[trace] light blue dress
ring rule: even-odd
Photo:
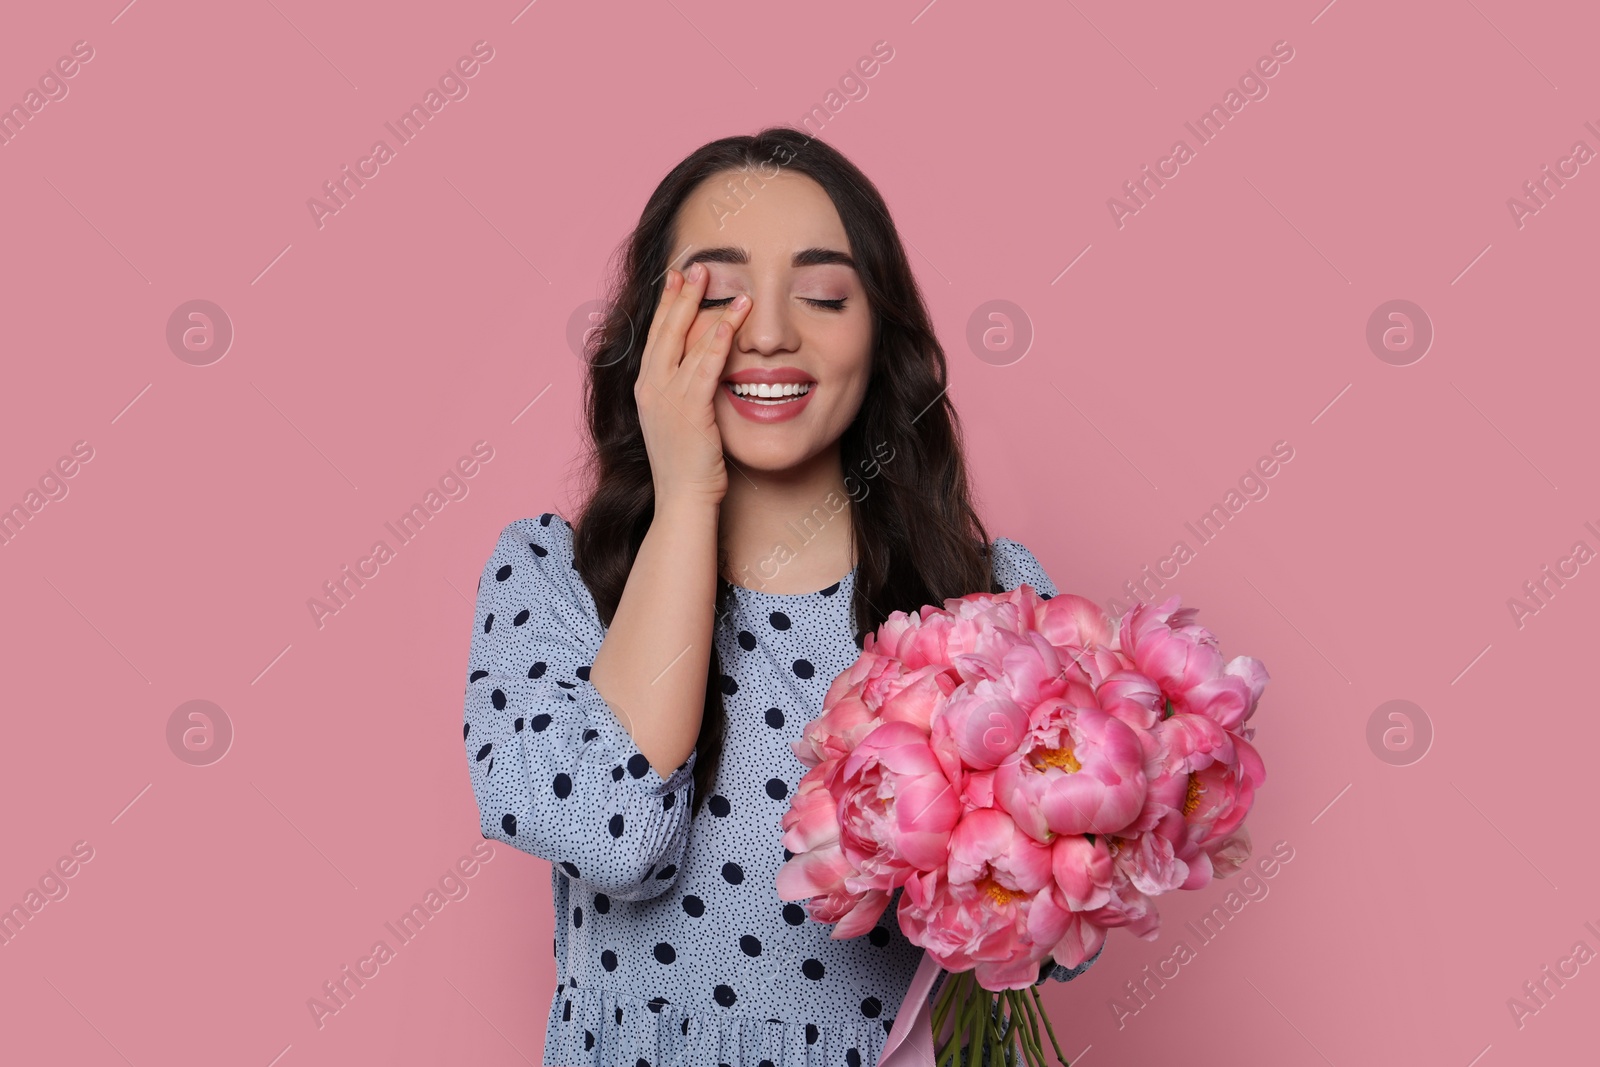
[[[587,679],[604,634],[591,594],[574,567],[570,524],[550,513],[506,525],[479,580],[465,701],[464,743],[484,835],[551,862],[557,977],[547,1016],[545,1067],[857,1067],[875,1064],[923,953],[898,928],[894,899],[870,935],[831,940],[832,927],[809,920],[800,904],[778,899],[774,877],[786,858],[780,821],[806,768],[789,746],[816,715],[832,679],[858,656],[851,606],[854,573],[816,593],[787,595],[734,586],[731,610],[715,624],[728,726],[715,791],[692,816],[694,752],[663,780]],[[1027,548],[1002,537],[994,542],[995,576],[1005,590],[1026,582],[1046,596],[1057,591]],[[1055,965],[1043,979],[1070,980],[1094,962],[1073,969]]]

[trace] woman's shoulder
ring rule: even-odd
[[[506,524],[499,535],[502,541],[510,537],[516,540],[526,540],[546,548],[564,548],[570,555],[573,533],[573,529],[570,523],[557,512],[550,511],[537,516],[517,519]]]
[[[573,558],[573,528],[558,512],[545,512],[537,516],[512,520],[501,529],[490,560],[506,557],[500,564],[515,567],[517,559],[531,558],[538,561],[555,560],[565,562],[570,568]]]
[[[592,611],[593,600],[574,562],[573,527],[558,513],[553,511],[509,522],[501,530],[480,577],[480,591],[486,584],[510,589],[533,590],[545,597],[558,597],[581,605]]]
[[[1043,596],[1056,596],[1058,590],[1040,562],[1028,548],[1020,542],[1006,537],[996,537],[993,541],[992,566],[996,582],[1007,592],[1025,583]]]

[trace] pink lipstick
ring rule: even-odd
[[[803,411],[818,384],[807,374],[795,368],[752,368],[725,376],[720,387],[737,413],[754,422],[775,423],[795,418]]]

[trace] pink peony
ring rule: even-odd
[[[1168,841],[1173,857],[1182,867],[1178,884],[1159,889],[1149,888],[1168,879],[1143,867],[1144,857],[1165,856],[1167,852],[1133,851],[1121,858],[1135,881],[1145,892],[1159,892],[1171,888],[1195,889],[1208,884],[1213,874],[1210,852],[1239,825],[1253,803],[1254,790],[1264,781],[1265,768],[1253,746],[1203,715],[1176,714],[1159,723],[1155,732],[1163,747],[1160,773],[1151,782],[1144,811],[1137,825]]]
[[[868,734],[845,759],[829,761],[806,773],[782,821],[784,846],[796,855],[778,871],[779,899],[794,900],[823,895],[823,913],[838,916],[833,937],[847,938],[871,928],[888,903],[890,893],[917,869],[933,869],[946,863],[951,832],[962,814],[959,793],[947,778],[929,746],[926,734],[909,722],[883,722]]]
[[[1034,611],[1034,626],[1052,645],[1062,648],[1082,649],[1096,646],[1107,647],[1111,645],[1114,633],[1109,621],[1100,608],[1088,599],[1070,594],[1062,594],[1045,601],[1037,602]]]
[[[1235,729],[1252,715],[1269,676],[1260,662],[1250,657],[1238,657],[1224,664],[1215,635],[1192,621],[1198,609],[1177,607],[1178,597],[1171,597],[1156,608],[1140,603],[1122,619],[1118,634],[1118,648],[1138,670],[1149,677],[1178,711],[1205,715],[1226,729]]]
[[[807,770],[782,820],[784,846],[792,855],[777,875],[779,898],[806,901],[812,919],[834,924],[833,938],[855,937],[875,926],[897,887],[902,891],[897,917],[906,936],[948,971],[971,971],[984,990],[1020,990],[1032,985],[1045,958],[1076,967],[1099,951],[1112,927],[1154,940],[1161,924],[1153,898],[1234,873],[1251,854],[1245,819],[1266,776],[1250,723],[1269,677],[1259,661],[1243,655],[1224,662],[1217,639],[1174,597],[1156,606],[1141,603],[1114,625],[1092,601],[1068,594],[1045,599],[1024,584],[1003,594],[982,593],[892,616],[865,638],[859,659],[832,682],[819,715],[792,745]]]
[[[812,768],[824,760],[846,757],[869,732],[885,721],[908,721],[927,731],[933,711],[957,685],[951,670],[931,665],[908,671],[901,662],[865,650],[853,666],[836,677],[824,699],[824,713],[806,725],[800,738],[792,743],[791,748],[802,762]]]
[[[1144,940],[1155,940],[1159,932],[1159,915],[1151,898],[1136,887],[1123,867],[1114,863],[1108,902],[1100,907],[1086,912],[1085,919],[1104,928],[1126,927],[1130,932]],[[1113,840],[1113,860],[1122,847],[1118,840]]]
[[[1048,843],[1054,834],[1114,833],[1123,830],[1139,815],[1146,798],[1145,747],[1132,726],[1100,709],[1089,687],[1074,682],[1064,697],[1042,701],[1030,714],[1028,731],[1016,753],[996,770],[994,788],[996,801],[1037,841]]]
[[[804,775],[782,820],[784,847],[794,854],[778,870],[776,881],[777,895],[784,900],[808,899],[808,912],[815,921],[835,924],[833,938],[855,936],[872,928],[890,901],[889,891],[851,889],[846,883],[858,870],[845,856],[841,841],[841,827],[832,788],[842,760],[829,760]]]
[[[1058,904],[1053,891],[1052,852],[1020,832],[1008,816],[991,807],[968,814],[952,836],[947,869],[919,874],[907,881],[897,915],[909,939],[921,945],[951,971],[974,969],[980,985],[989,990],[1029,987],[1036,979],[1045,954],[1066,932],[1068,912]]]
[[[906,868],[932,869],[946,862],[950,837],[960,813],[958,795],[929,746],[926,734],[909,723],[885,723],[867,737],[844,763],[839,804],[844,851],[868,880],[890,889],[902,882]]]
[[[1000,686],[987,679],[975,683],[965,684],[951,695],[931,724],[931,740],[948,772],[954,777],[962,766],[972,770],[987,770],[998,766],[1016,751],[1028,727],[1028,705],[1019,704]]]
[[[1118,649],[1128,656],[1137,669],[1148,676],[1170,697],[1181,695],[1197,684],[1221,674],[1223,663],[1215,636],[1203,627],[1191,623],[1198,609],[1178,607],[1178,598],[1174,595],[1155,608],[1145,603],[1138,604],[1121,620],[1118,632]]]

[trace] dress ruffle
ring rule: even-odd
[[[834,1067],[876,1064],[893,1021],[888,1015],[829,1024],[756,1019],[711,1004],[687,1010],[668,1002],[646,1000],[591,981],[578,987],[566,982],[553,994],[543,1063],[548,1067]]]

